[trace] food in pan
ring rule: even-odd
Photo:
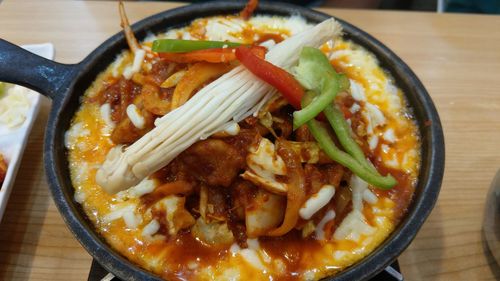
[[[341,26],[332,18],[314,26],[298,16],[284,17],[251,14],[256,2],[252,1],[241,14],[196,19],[187,26],[148,36],[141,44],[133,36],[121,6],[122,22],[130,48],[122,53],[95,81],[82,98],[81,106],[74,117],[65,138],[76,201],[80,203],[97,230],[114,249],[138,265],[168,280],[315,280],[335,274],[358,261],[375,249],[394,229],[405,213],[414,192],[420,165],[420,142],[417,128],[402,93],[388,72],[383,70],[374,56],[357,44],[342,38]]]

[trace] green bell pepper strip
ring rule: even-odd
[[[325,80],[326,75],[334,76],[334,77],[338,75],[333,68],[330,63],[327,57],[318,49],[311,47],[304,47],[301,51],[299,58],[299,62],[297,66],[293,68],[294,75],[297,80],[306,88],[312,90],[320,91],[323,87]]]
[[[346,167],[359,177],[371,185],[384,190],[392,189],[398,182],[390,175],[384,177],[374,172],[363,165],[348,154],[338,149],[326,130],[320,125],[319,121],[313,119],[307,122],[307,126],[323,151],[333,160]]]
[[[349,154],[362,165],[367,168],[373,172],[378,173],[374,167],[368,163],[365,157],[364,153],[358,143],[353,139],[351,135],[349,126],[346,121],[342,112],[334,105],[330,105],[325,108],[323,112],[331,126],[334,130],[337,137],[340,143],[347,153]]]
[[[392,189],[398,182],[390,175],[382,176],[377,172],[375,168],[369,165],[364,157],[362,153],[363,163],[347,153],[338,149],[325,128],[321,126],[320,122],[312,119],[307,122],[307,125],[311,133],[318,143],[321,149],[334,161],[346,167],[362,179],[371,185],[384,190]],[[307,106],[313,100],[314,92],[310,91],[304,95],[302,102],[303,107]],[[343,119],[343,115],[339,117]],[[333,108],[331,105],[329,108]]]
[[[308,121],[313,119],[325,109],[334,99],[337,94],[339,89],[339,85],[337,80],[333,76],[324,82],[322,87],[321,94],[314,98],[308,106],[304,107],[300,110],[293,113],[293,130],[297,129]]]
[[[243,44],[238,43],[219,41],[205,41],[191,40],[169,39],[158,39],[153,42],[152,50],[155,52],[160,52],[177,53],[216,48],[223,48],[224,46],[231,47],[237,47]]]
[[[345,120],[343,114],[331,103],[338,92],[349,88],[350,84],[346,76],[337,74],[326,56],[320,50],[306,46],[301,52],[298,65],[295,69],[296,79],[300,81],[302,85],[309,89],[322,92],[320,96],[313,99],[311,103],[302,110],[294,113],[294,127],[299,126],[315,117],[322,110],[335,132],[343,148],[353,157],[364,166],[376,173],[376,169],[368,163],[363,152],[359,146],[350,135],[350,129]]]
[[[305,88],[316,91],[321,93],[307,106],[303,108],[299,111],[295,111],[293,115],[293,127],[296,129],[310,120],[314,118],[330,104],[335,98],[338,92],[347,89],[349,84],[346,76],[337,74],[331,65],[327,57],[318,49],[310,47],[304,47],[300,53],[298,66],[294,68],[295,75],[294,76]]]

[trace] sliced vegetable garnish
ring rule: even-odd
[[[293,128],[296,129],[310,120],[314,118],[329,105],[332,103],[338,92],[345,90],[348,80],[344,75],[337,74],[331,65],[327,57],[318,49],[310,47],[304,47],[301,52],[298,66],[294,68],[295,73],[295,77],[306,89],[316,91],[320,93],[308,106],[299,111],[294,112]]]
[[[383,176],[376,174],[371,170],[367,168],[348,154],[338,149],[325,128],[319,122],[313,119],[308,121],[307,125],[309,129],[323,151],[332,159],[338,163],[346,167],[366,182],[381,189],[389,189],[398,183],[396,181],[391,175]]]
[[[356,141],[352,138],[349,126],[344,118],[343,114],[334,104],[327,106],[323,112],[325,115],[328,121],[334,130],[340,143],[345,150],[356,160],[362,165],[369,169],[373,172],[377,172],[375,168],[371,165],[367,161],[363,151]]]
[[[307,125],[311,133],[318,143],[321,149],[333,160],[349,169],[355,174],[368,183],[380,189],[389,189],[395,186],[397,182],[391,175],[383,176],[378,173],[374,168],[368,168],[366,164],[357,160],[352,156],[341,150],[337,147],[326,129],[322,126],[320,122],[312,119],[307,122]],[[302,102],[303,108],[310,104],[314,97],[314,93],[310,91],[304,97]],[[363,155],[364,162],[367,161]]]
[[[331,65],[327,57],[318,49],[310,47],[304,47],[301,51],[298,64],[293,70],[295,78],[306,88],[312,90],[319,90],[322,88],[326,78],[325,75],[326,74],[334,76],[336,74],[338,75]]]
[[[318,49],[308,47],[304,47],[300,54],[298,66],[294,69],[296,78],[300,81],[303,86],[310,90],[320,92],[320,95],[315,97],[313,91],[305,98],[307,106],[303,106],[302,110],[294,112],[294,130],[307,122],[309,127],[316,125],[315,121],[311,126],[308,122],[316,117],[322,110],[336,134],[342,146],[348,154],[336,148],[335,144],[331,140],[331,146],[325,142],[323,135],[323,145],[320,144],[327,154],[334,160],[344,165],[341,161],[348,163],[354,160],[366,170],[373,174],[375,180],[379,182],[382,177],[378,173],[376,169],[368,163],[362,150],[352,137],[347,123],[342,113],[333,105],[333,101],[338,92],[345,90],[349,88],[349,81],[345,75],[338,74],[334,69],[325,55]],[[385,188],[389,188],[396,184],[395,180],[390,176],[391,181],[386,180],[385,184],[394,183],[391,185],[385,185]],[[363,170],[354,171],[350,166],[346,166],[357,174]],[[376,184],[365,179],[368,182],[378,187],[384,188]],[[330,154],[323,147],[328,147]],[[351,157],[355,159],[348,159],[343,156]],[[319,135],[314,136],[319,141],[317,137],[322,137]],[[316,134],[320,133],[317,129]]]
[[[351,156],[365,168],[378,175],[377,170],[367,161],[363,152],[359,146],[352,137],[347,123],[342,113],[336,107],[332,102],[338,92],[345,90],[349,88],[349,81],[345,75],[338,74],[332,66],[326,56],[318,49],[308,47],[304,47],[300,54],[298,66],[294,69],[296,74],[295,76],[307,89],[320,92],[320,95],[312,99],[308,105],[301,110],[294,112],[294,128],[297,128],[312,119],[322,111],[324,113],[335,132],[342,146],[347,152]],[[310,99],[313,94],[307,98]]]
[[[323,88],[320,95],[316,96],[308,106],[304,107],[300,110],[293,113],[293,128],[294,130],[313,119],[324,110],[327,106],[331,104],[333,100],[339,91],[339,84],[337,80],[334,76],[327,75],[331,77],[323,83]]]
[[[289,73],[281,68],[274,65],[260,57],[256,56],[248,47],[242,46],[236,48],[236,58],[252,73],[278,90],[288,101],[294,108],[299,109],[301,104],[301,100],[304,94],[304,91],[302,87],[294,77]]]
[[[228,62],[236,60],[235,52],[235,48],[216,48],[214,49],[210,49],[193,51],[185,53],[159,53],[160,57],[169,61],[179,63],[188,63],[204,61],[213,63]],[[252,53],[259,57],[264,57],[266,52],[266,48],[258,46],[252,46],[248,47]]]
[[[169,53],[178,53],[217,48],[237,47],[241,45],[240,43],[220,41],[210,41],[192,40],[170,39],[158,39],[153,42],[152,51],[160,53],[164,52]]]

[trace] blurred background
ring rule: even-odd
[[[500,14],[500,0],[266,0],[269,1],[278,1],[292,3],[310,7],[328,7],[343,8],[366,9],[406,10],[422,11],[472,13],[489,14]],[[179,0],[185,2],[203,2],[208,0]],[[144,1],[167,1],[165,0],[141,0]],[[140,0],[129,0],[132,1],[142,1]]]

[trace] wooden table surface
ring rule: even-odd
[[[481,227],[485,197],[491,180],[500,165],[500,16],[461,15],[402,12],[340,10],[328,9],[323,11],[342,18],[374,35],[404,59],[423,81],[437,106],[444,127],[446,143],[446,171],[438,203],[415,240],[399,259],[406,280],[489,280],[500,279],[500,271],[483,247]],[[87,280],[91,258],[69,231],[60,216],[49,193],[43,168],[42,147],[44,130],[51,102],[45,98],[25,152],[12,195],[0,228],[0,280]],[[104,40],[119,30],[119,20],[115,2],[95,1],[72,1],[4,0],[0,5],[0,38],[19,44],[51,42],[55,45],[57,62],[75,63],[81,60]],[[170,3],[129,3],[125,4],[132,22],[155,13],[179,5]]]

